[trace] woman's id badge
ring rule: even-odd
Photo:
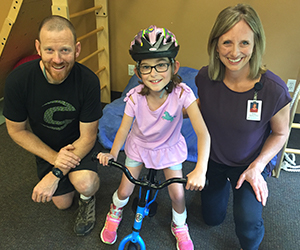
[[[261,120],[262,102],[261,100],[248,100],[247,109],[247,115],[246,119],[252,121],[259,121]]]

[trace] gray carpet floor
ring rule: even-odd
[[[101,181],[101,186],[96,195],[97,221],[96,226],[90,234],[84,237],[77,237],[73,232],[73,227],[77,206],[77,199],[69,210],[59,211],[52,203],[42,204],[34,203],[31,199],[32,190],[38,181],[35,164],[34,156],[22,149],[13,142],[8,135],[4,124],[0,126],[0,238],[0,249],[95,249],[116,249],[121,239],[131,231],[134,215],[131,209],[131,204],[138,191],[136,188],[124,212],[123,220],[120,225],[118,232],[118,240],[113,246],[104,245],[99,238],[99,233],[103,226],[112,196],[119,184],[121,171],[111,168],[99,166],[99,174]],[[280,179],[268,178],[268,184],[270,193],[267,204],[263,212],[266,232],[260,250],[290,250],[300,249],[300,187],[300,173],[293,173],[281,171]],[[195,250],[236,250],[240,249],[234,230],[232,211],[232,196],[229,202],[227,217],[222,225],[215,227],[205,225],[201,216],[200,192],[187,191],[186,195],[188,215],[188,222],[191,236],[195,246]],[[175,240],[170,231],[171,213],[171,203],[166,189],[160,191],[157,198],[158,206],[158,212],[153,218],[145,218],[141,234],[146,243],[147,249],[154,250],[164,250],[175,249]],[[188,173],[194,168],[195,164],[190,162],[184,162],[184,172]],[[119,160],[124,162],[124,153],[121,151]],[[299,138],[295,135],[294,145],[299,143]],[[158,173],[159,178],[163,178],[162,173]]]

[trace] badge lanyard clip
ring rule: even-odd
[[[254,87],[255,91],[254,94],[254,98],[253,98],[256,102],[257,98],[258,91],[262,89],[263,87],[263,83],[259,82],[258,82],[256,83],[255,83]]]
[[[257,93],[258,93],[255,89],[254,96],[253,100],[256,101],[257,101]]]

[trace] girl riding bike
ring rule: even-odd
[[[126,157],[125,164],[134,178],[138,178],[142,167],[158,169],[163,169],[166,179],[178,177],[182,177],[182,163],[187,159],[187,148],[185,140],[181,133],[181,129],[183,120],[182,109],[185,108],[197,136],[198,157],[195,169],[187,175],[188,179],[185,189],[196,190],[202,190],[205,184],[206,174],[210,145],[210,137],[196,102],[193,91],[185,84],[181,82],[181,77],[177,75],[180,65],[175,59],[179,49],[178,43],[174,34],[167,29],[151,26],[136,35],[131,43],[129,52],[136,62],[135,73],[141,81],[140,85],[130,90],[124,100],[126,104],[123,119],[114,141],[110,153],[98,153],[99,164],[107,165],[109,159],[117,159],[120,150],[126,139],[125,148]],[[185,204],[184,189],[182,184],[174,183],[168,187],[169,194],[172,201],[172,217],[171,230],[177,241],[177,249],[194,249],[186,221],[187,215]],[[113,195],[110,210],[107,215],[105,224],[100,234],[101,240],[107,244],[113,244],[117,238],[117,230],[122,218],[122,211],[134,189],[134,185],[123,174],[120,186]]]

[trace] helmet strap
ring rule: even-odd
[[[137,61],[136,65],[137,73],[138,71],[138,75],[141,79],[140,66],[140,62],[142,61]]]
[[[164,87],[161,91],[161,93],[159,97],[161,99],[162,98],[165,91],[166,91]]]
[[[163,96],[164,92],[168,90],[169,86],[172,82],[172,80],[170,80],[168,84],[161,90],[161,93],[159,97],[161,99]]]
[[[173,62],[175,62],[173,58],[169,58],[171,65],[171,79],[167,85],[161,90],[160,99],[163,97],[164,92],[168,90],[170,85],[172,82],[172,78],[174,74],[174,70],[175,72],[174,67],[175,63]]]

